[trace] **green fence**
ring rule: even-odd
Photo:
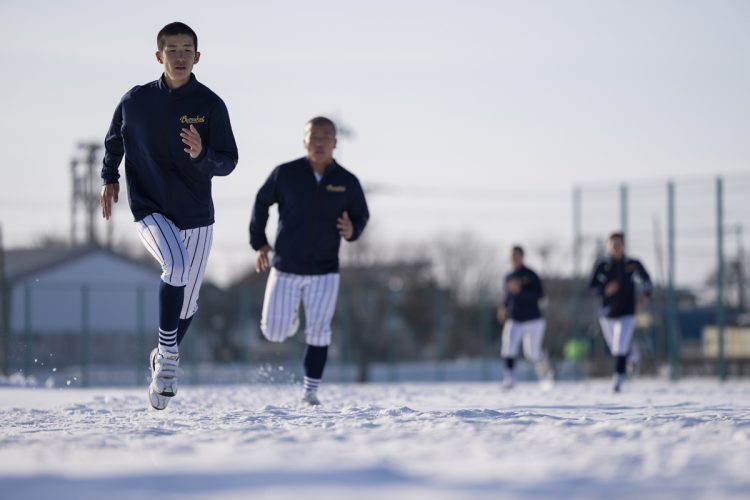
[[[609,360],[596,323],[597,305],[586,288],[587,276],[609,233],[617,229],[626,233],[627,252],[645,262],[657,288],[637,337],[647,369],[654,373],[665,367],[673,380],[687,373],[709,373],[723,379],[747,369],[747,359],[726,343],[727,327],[742,325],[748,311],[744,247],[745,229],[750,220],[750,175],[737,175],[709,179],[699,178],[675,181],[629,183],[615,186],[580,186],[569,193],[572,236],[554,251],[570,265],[553,269],[540,266],[547,293],[547,348],[563,373],[572,377],[598,373],[598,364]],[[428,273],[417,272],[417,262],[342,269],[342,284],[334,324],[334,336],[326,378],[344,381],[432,379],[436,380],[494,380],[500,377],[499,345],[500,327],[494,315],[501,298],[495,290],[482,287],[469,300]],[[9,325],[5,332],[5,371],[56,379],[55,384],[90,385],[103,383],[106,370],[115,373],[104,382],[141,384],[147,377],[146,358],[156,342],[157,281],[153,287],[55,283],[9,283]],[[250,275],[246,282],[227,290],[203,287],[199,312],[182,349],[182,364],[191,383],[209,383],[233,366],[236,373],[221,376],[238,382],[257,380],[259,371],[282,380],[299,379],[304,345],[304,320],[296,337],[281,345],[265,342],[258,327],[266,277]],[[708,325],[718,330],[718,355],[707,355],[702,331]]]

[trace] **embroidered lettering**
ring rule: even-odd
[[[187,115],[183,115],[180,119],[180,123],[185,124],[189,124],[204,123],[205,121],[205,117],[203,116],[188,117]]]

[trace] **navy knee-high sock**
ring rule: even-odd
[[[184,296],[184,286],[176,287],[161,281],[159,296],[159,345],[173,351],[177,349],[177,333],[179,321],[179,316],[182,308]]]
[[[178,323],[177,334],[177,343],[179,347],[192,321],[193,315],[188,318],[184,319],[180,318]]]
[[[506,368],[511,371],[513,370],[515,363],[515,358],[505,358],[505,360]]]
[[[626,373],[627,359],[627,355],[623,355],[619,356],[615,356],[615,372],[618,374],[623,375]]]
[[[305,390],[317,390],[319,383],[322,377],[327,359],[328,346],[314,346],[307,344],[304,358],[305,380]]]

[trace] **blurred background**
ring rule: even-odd
[[[639,315],[636,344],[641,356],[639,373],[676,378],[697,374],[724,378],[750,374],[750,335],[747,234],[750,229],[750,93],[750,6],[745,2],[636,2],[386,1],[371,4],[326,0],[319,2],[185,2],[176,7],[135,1],[126,6],[93,1],[0,3],[0,96],[3,111],[0,134],[4,155],[0,200],[2,318],[0,368],[4,374],[54,385],[139,384],[146,380],[146,357],[155,342],[159,270],[141,248],[124,195],[111,221],[105,224],[97,210],[103,138],[120,97],[133,86],[157,79],[162,71],[154,57],[157,31],[177,19],[197,30],[202,57],[194,73],[227,102],[241,159],[231,177],[214,179],[216,218],[214,245],[196,319],[182,351],[186,377],[195,383],[299,380],[303,334],[280,346],[264,342],[257,327],[266,275],[255,275],[247,228],[255,193],[274,166],[303,155],[302,129],[309,117],[329,115],[342,129],[335,158],[359,177],[366,190],[373,218],[360,242],[342,245],[342,282],[327,381],[496,380],[500,378],[499,341],[502,326],[495,319],[511,244],[525,246],[527,264],[541,274],[546,289],[547,347],[563,380],[610,374],[610,362],[596,322],[597,304],[586,288],[588,274],[610,231],[625,231],[628,253],[643,261],[657,286],[653,302]]]

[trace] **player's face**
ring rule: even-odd
[[[156,58],[164,67],[164,71],[167,81],[172,88],[176,88],[188,82],[194,65],[199,61],[200,53],[196,51],[193,39],[190,35],[181,34],[179,35],[164,36],[164,48],[156,53]]]
[[[333,128],[329,125],[314,125],[308,124],[305,129],[304,144],[308,154],[308,158],[311,163],[318,164],[327,165],[331,163],[333,159],[333,152],[336,146],[336,138]]]
[[[613,238],[608,241],[608,251],[609,255],[616,259],[621,259],[624,254],[624,243],[622,239],[617,238]]]
[[[512,251],[511,254],[510,258],[512,266],[517,269],[518,268],[522,267],[523,263],[523,256],[520,252],[516,251]]]

